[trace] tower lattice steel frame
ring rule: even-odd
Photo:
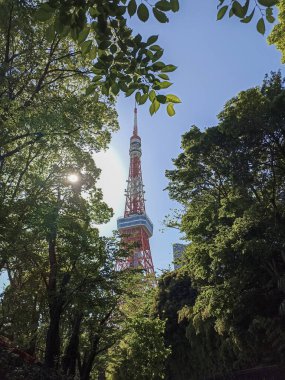
[[[129,153],[130,157],[129,176],[127,181],[126,198],[124,217],[118,219],[117,224],[118,230],[122,237],[123,242],[134,247],[129,257],[122,259],[116,261],[116,270],[123,270],[129,268],[143,268],[147,274],[154,275],[154,269],[150,247],[149,240],[153,233],[153,224],[147,215],[145,210],[144,187],[142,178],[141,161],[141,157],[142,153],[141,148],[141,139],[138,134],[137,117],[137,110],[135,107],[134,112],[134,125],[133,134],[130,139],[130,146]]]

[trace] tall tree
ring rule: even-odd
[[[285,139],[284,126],[285,98],[284,81],[279,73],[266,77],[262,86],[242,92],[228,102],[219,116],[219,125],[202,132],[195,126],[182,139],[183,153],[174,161],[176,169],[168,172],[170,196],[185,205],[186,213],[182,216],[181,227],[191,243],[186,251],[189,262],[187,266],[198,294],[195,304],[188,312],[191,329],[196,332],[208,325],[213,333],[217,333],[225,343],[229,341],[234,350],[234,355],[231,360],[232,368],[271,363],[282,362],[284,357],[284,335],[281,330],[284,323],[283,303],[284,295],[281,285],[284,277],[285,264],[284,259],[284,209]]]

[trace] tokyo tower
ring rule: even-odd
[[[129,268],[141,268],[148,274],[154,275],[154,269],[150,247],[149,240],[153,233],[153,224],[147,215],[145,210],[144,187],[142,179],[141,162],[141,157],[142,153],[141,148],[141,139],[138,134],[137,117],[137,110],[135,107],[134,112],[134,126],[133,133],[130,139],[130,146],[129,153],[130,157],[129,176],[127,181],[126,198],[124,217],[118,219],[117,226],[123,242],[133,247],[129,257],[122,259],[116,261],[116,270],[123,270]]]

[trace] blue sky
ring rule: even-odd
[[[174,84],[167,92],[176,94],[181,98],[182,104],[176,106],[176,116],[169,118],[164,109],[160,109],[156,115],[151,117],[148,111],[148,106],[140,106],[138,110],[139,130],[142,140],[142,168],[147,200],[146,204],[147,212],[154,224],[154,236],[150,239],[155,269],[167,268],[172,263],[172,244],[180,240],[178,232],[170,229],[161,232],[163,219],[177,205],[168,198],[168,192],[163,190],[168,185],[164,174],[166,169],[172,168],[172,158],[176,158],[180,151],[181,136],[194,124],[203,129],[216,124],[217,120],[216,116],[222,109],[225,102],[242,90],[261,84],[265,74],[280,69],[285,73],[280,61],[281,55],[274,47],[267,44],[266,39],[256,31],[254,22],[242,25],[237,19],[226,19],[216,22],[216,1],[182,1],[180,11],[172,16],[169,24],[160,24],[153,19],[144,24],[132,18],[132,26],[145,37],[154,34],[159,34],[159,43],[165,50],[163,61],[177,65],[179,69],[170,76]],[[129,138],[132,131],[134,99],[121,96],[118,100],[117,108],[121,130],[113,136],[111,147],[119,162],[115,163],[110,155],[109,165],[113,165],[120,178],[127,175]],[[111,223],[104,228],[105,232],[115,227],[115,218],[123,213],[125,177],[115,190],[121,201],[116,204],[116,214]],[[110,170],[103,175],[110,177],[114,171]]]

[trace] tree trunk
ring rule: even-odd
[[[76,361],[78,356],[79,338],[80,328],[81,322],[83,318],[83,313],[81,313],[76,316],[73,324],[72,333],[68,344],[66,348],[64,356],[62,362],[62,367],[63,373],[68,375],[73,376],[75,375],[76,367]]]
[[[46,339],[45,358],[45,366],[52,368],[57,367],[60,353],[60,336],[59,332],[61,315],[62,311],[62,303],[58,296],[57,291],[57,266],[56,247],[56,243],[57,231],[55,225],[51,231],[48,239],[49,247],[49,264],[50,268],[48,286],[47,290],[48,294],[49,308],[50,321],[49,325]],[[58,210],[56,210],[56,214],[58,214]]]
[[[50,309],[50,321],[46,339],[45,360],[45,365],[50,368],[55,368],[58,366],[58,362],[60,354],[60,323],[62,308],[57,306],[58,305],[54,305]]]
[[[83,363],[82,366],[82,370],[80,374],[80,380],[89,380],[90,378],[90,374],[92,370],[94,362],[96,356],[99,343],[100,339],[99,335],[95,335],[93,339],[92,346],[90,351]]]

